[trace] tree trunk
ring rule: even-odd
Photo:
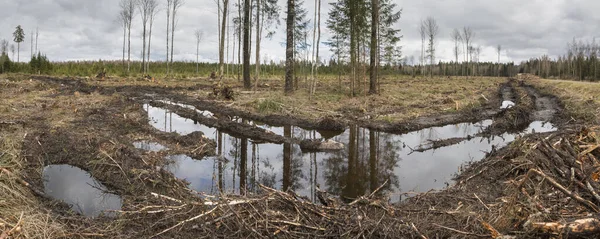
[[[130,68],[131,60],[130,62],[131,54],[131,22],[129,22],[128,25],[128,48],[127,71],[130,72]]]
[[[241,57],[242,37],[242,25],[241,27],[242,15],[241,4],[240,0],[238,0],[238,45],[238,55],[237,76],[237,80],[240,81],[241,79],[240,75],[241,71],[240,68],[242,64],[241,63]]]
[[[142,57],[142,73],[146,73],[146,63],[145,65],[146,59],[145,55],[146,45],[146,38],[147,24],[145,23],[143,23],[143,37],[142,35],[143,40]]]
[[[167,25],[166,44],[166,67],[167,69],[166,73],[168,77],[169,71],[169,35],[170,25],[170,21],[171,1],[173,0],[168,0],[167,3],[167,9],[166,13],[167,17]]]
[[[151,14],[150,21],[148,37],[148,42],[147,55],[146,70],[146,74],[148,74],[150,62],[151,44],[152,31],[153,23],[153,17]],[[154,14],[153,12],[152,14]]]
[[[244,22],[243,26],[244,30],[244,38],[243,42],[244,46],[243,61],[243,73],[244,89],[251,89],[250,72],[250,50],[249,46],[250,42],[249,43],[250,37],[249,39],[250,27],[250,0],[244,0]]]
[[[219,77],[221,81],[223,77],[224,67],[224,60],[225,40],[225,34],[226,30],[228,5],[228,0],[223,0],[223,8],[221,28],[220,38],[219,57]]]
[[[124,31],[123,42],[123,46],[122,63],[124,68],[123,69],[125,68],[125,62],[126,46],[126,39],[127,41],[126,37],[127,31],[126,23],[124,23]],[[125,19],[124,21],[126,21]]]
[[[357,66],[357,33],[356,18],[357,14],[356,5],[355,1],[350,1],[349,13],[350,25],[350,44],[351,78],[351,86],[352,90],[351,95],[353,98],[356,94],[355,89],[356,88]]]
[[[261,6],[261,0],[257,0],[256,22],[256,37],[255,64],[255,85],[254,90],[256,91],[258,88],[260,73],[260,54],[261,28],[260,20],[261,12],[260,8]]]
[[[317,10],[318,11],[317,18],[317,26],[318,30],[317,33],[316,50],[316,54],[315,58],[316,58],[315,72],[313,77],[314,77],[312,88],[311,95],[315,93],[318,79],[318,75],[319,61],[320,63],[319,56],[320,37],[321,35],[320,23],[321,7],[321,0],[316,0],[318,1],[318,5]]]
[[[379,0],[372,0],[372,13],[371,34],[370,69],[370,79],[369,94],[377,94],[377,85],[376,85],[378,74],[377,58],[378,46],[377,30],[379,23]]]
[[[173,61],[174,45],[174,36],[176,20],[176,15],[177,7],[174,2],[173,6],[171,22],[172,22],[171,31],[171,48],[170,53],[171,57],[170,62],[172,66]]]
[[[287,13],[286,26],[287,30],[286,35],[286,59],[285,82],[285,93],[287,94],[292,93],[293,89],[294,65],[294,27],[295,11],[294,7],[295,3],[294,0],[287,0]]]
[[[18,43],[18,48],[17,53],[18,57],[17,58],[17,62],[20,62],[20,42],[16,42]]]

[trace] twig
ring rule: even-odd
[[[529,171],[523,180],[523,183],[519,186],[519,190],[523,187],[525,182],[529,177],[530,173],[534,173],[546,179],[545,181],[546,181],[552,185],[557,189],[570,197],[584,206],[593,211],[597,213],[600,212],[600,211],[596,205],[595,205],[591,202],[582,198],[578,195],[568,190],[558,183],[557,181],[538,170],[534,169],[530,169]]]
[[[476,193],[474,193],[474,195],[481,204],[489,211],[491,211],[489,207],[478,197]]]
[[[415,223],[411,223],[411,226],[414,231],[421,237],[419,238],[425,239],[429,239],[421,233],[420,232],[414,224]]]
[[[130,182],[129,178],[123,169],[109,154],[103,150],[101,150],[99,151],[108,157],[108,158],[112,160],[121,171],[123,174],[125,178],[128,182],[130,184],[131,184],[131,180]]]
[[[161,232],[153,236],[154,237],[156,237],[165,233],[177,227],[182,225],[187,222],[193,221],[203,217],[204,216],[208,215],[215,211],[218,207],[215,207],[209,211],[193,217],[180,222],[173,226],[164,230]]]
[[[280,220],[272,220],[271,223],[279,223],[286,224],[294,226],[302,227],[314,230],[324,231],[327,229],[323,228],[319,228],[306,225],[305,225],[298,223],[286,221]]]
[[[369,195],[368,198],[371,198],[384,187],[388,183],[389,179],[387,180],[380,186]]]
[[[184,203],[180,200],[174,198],[159,194],[152,192],[151,191],[151,195],[153,195],[153,196],[158,198],[162,198],[172,201],[182,204]]]
[[[433,223],[432,225],[445,229],[451,231],[462,234],[467,235],[469,235],[481,237],[489,237],[492,235],[485,235],[473,233],[462,231],[448,227],[443,226],[438,224]]]

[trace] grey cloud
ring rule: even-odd
[[[435,17],[440,25],[437,59],[446,61],[453,59],[450,35],[453,28],[471,27],[477,33],[473,43],[482,47],[481,61],[493,61],[497,59],[495,46],[499,44],[506,50],[502,54],[503,61],[521,61],[544,54],[554,57],[564,53],[566,45],[573,38],[591,40],[599,30],[600,15],[596,15],[596,9],[600,9],[600,1],[584,0],[534,0],[530,1],[514,0],[436,0],[404,1],[394,0],[403,10],[403,15],[398,26],[404,36],[402,43],[405,56],[419,58],[420,54],[420,39],[417,28],[420,20],[430,16]],[[27,35],[21,50],[22,60],[28,61],[30,31],[40,27],[40,49],[53,60],[120,59],[122,47],[122,29],[116,20],[118,12],[118,0],[0,0],[0,38],[12,40],[12,33],[17,25],[22,25]],[[205,32],[200,48],[201,60],[213,62],[217,60],[217,8],[214,0],[188,0],[179,14],[176,36],[175,60],[195,60],[196,45],[193,33],[197,28]],[[166,37],[165,0],[159,0],[161,10],[153,27],[152,56],[153,60],[161,60],[165,58]],[[284,32],[285,26],[278,26],[277,33],[271,40],[265,39],[261,53],[270,60],[278,61],[284,59],[284,47],[280,44],[285,38]],[[141,48],[141,23],[137,14],[132,31],[132,58],[139,59]],[[324,27],[331,0],[322,2],[322,42],[327,41],[330,32]],[[309,12],[308,17],[313,18],[314,1],[306,0],[305,5]],[[322,59],[328,59],[331,55],[326,46],[321,45]],[[282,19],[285,11],[285,0],[280,0]],[[233,7],[232,15],[238,15]],[[230,57],[234,50],[230,47]]]

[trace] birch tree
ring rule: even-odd
[[[142,48],[142,73],[147,73],[146,62],[147,32],[148,24],[149,19],[150,19],[153,2],[153,0],[138,0],[138,4],[137,5],[140,13],[142,24],[142,37],[143,41]]]
[[[223,77],[224,67],[224,61],[225,39],[227,19],[229,0],[222,0],[223,8],[220,14],[222,16],[221,19],[222,20],[221,25],[219,36],[220,40],[219,47],[219,78],[221,81]],[[217,0],[217,1],[221,1],[221,0]]]
[[[459,30],[455,28],[452,33],[451,36],[452,39],[454,43],[453,53],[454,53],[455,59],[454,70],[456,75],[456,66],[459,62],[458,59],[460,54],[461,48],[462,36]]]
[[[199,29],[195,31],[195,35],[197,48],[197,52],[196,53],[197,57],[196,61],[197,65],[196,74],[200,73],[199,72],[199,46],[201,41],[203,37],[203,32]]]
[[[170,52],[171,56],[170,62],[173,63],[174,45],[174,38],[177,20],[177,16],[178,10],[182,7],[185,2],[184,0],[173,0],[172,4],[171,27],[171,48]]]
[[[166,41],[166,73],[168,76],[170,68],[169,57],[169,53],[170,49],[169,40],[170,27],[171,21],[170,23],[171,9],[173,4],[173,0],[166,0],[167,2],[166,15],[167,21]]]
[[[432,17],[428,17],[425,21],[424,23],[427,37],[428,37],[428,47],[427,51],[428,57],[430,61],[430,76],[434,75],[433,74],[433,69],[432,69],[435,64],[435,55],[436,49],[435,47],[437,34],[439,33],[439,27],[436,20]]]
[[[133,17],[135,13],[136,4],[136,0],[121,0],[120,5],[121,11],[123,11],[123,16],[125,21],[124,25],[125,23],[127,30],[127,68],[128,73],[130,71],[131,57],[131,32]]]
[[[158,4],[157,0],[152,0],[149,2],[151,2],[149,14],[150,14],[149,19],[149,25],[148,44],[147,53],[146,70],[146,74],[149,70],[150,60],[151,51],[151,47],[152,31],[154,19],[158,13]]]
[[[475,34],[474,34],[473,30],[469,27],[463,27],[463,33],[462,38],[465,44],[465,56],[467,64],[467,69],[469,68],[470,62],[469,56],[472,51],[472,45],[471,47],[472,42],[472,38],[473,40]],[[469,74],[468,69],[466,73],[467,77],[468,77]]]

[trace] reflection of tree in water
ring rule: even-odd
[[[398,176],[394,175],[393,171],[400,159],[399,153],[401,142],[394,140],[393,135],[374,132],[359,128],[355,126],[351,126],[349,130],[349,136],[347,146],[348,150],[332,153],[330,157],[324,160],[323,165],[324,170],[323,175],[326,185],[326,190],[332,193],[340,195],[347,199],[352,199],[365,194],[369,191],[374,190],[388,180],[388,184],[382,189],[382,192],[390,191],[392,187],[399,188],[399,183]]]
[[[294,191],[302,187],[300,183],[300,179],[306,179],[302,171],[303,162],[302,159],[302,154],[299,146],[288,143],[284,143],[284,148],[283,153],[280,157],[283,159],[283,168],[282,189],[283,191],[292,190]],[[292,135],[292,126],[284,126],[284,136],[290,138]]]

